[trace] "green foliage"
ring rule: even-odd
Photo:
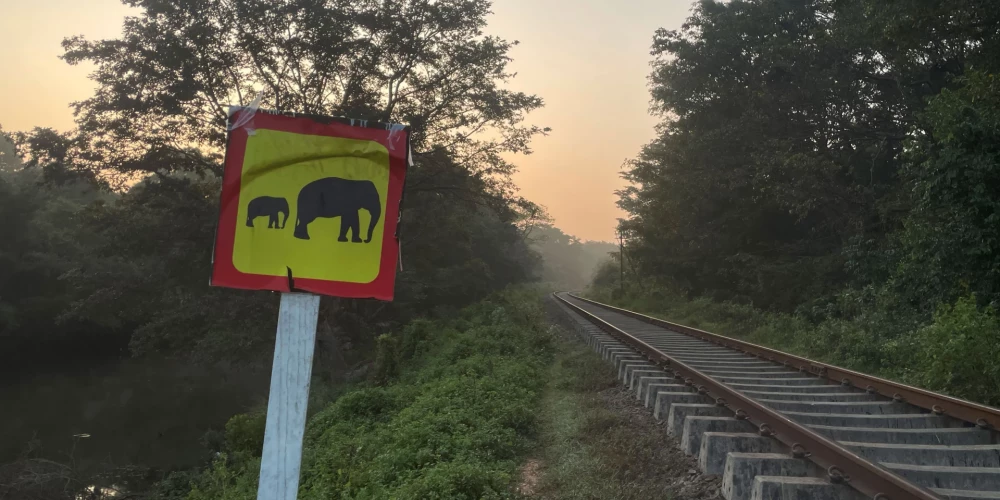
[[[618,296],[611,269],[603,269],[596,284],[608,298],[709,330],[741,336],[786,351],[993,402],[995,382],[985,375],[978,390],[956,365],[932,356],[933,352],[964,353],[977,368],[992,361],[993,351],[965,349],[987,330],[985,325],[1000,297],[1000,168],[1000,86],[997,82],[1000,12],[990,0],[937,1],[701,0],[679,31],[659,30],[653,39],[652,106],[663,117],[656,136],[627,167],[619,204],[629,215],[620,228],[627,236],[626,254],[638,271],[626,280],[627,294]],[[955,336],[955,344],[944,344],[942,331]],[[960,375],[944,376],[953,367]]]
[[[437,309],[459,309],[509,285],[529,280],[534,276],[538,261],[516,224],[520,214],[510,199],[490,193],[490,187],[483,179],[472,174],[454,158],[440,152],[417,156],[418,165],[407,173],[406,198],[400,230],[403,267],[397,278],[397,307],[406,309],[412,317]]]
[[[0,287],[0,317],[7,332],[25,331],[24,338],[44,343],[54,340],[26,332],[49,331],[54,338],[53,320],[57,320],[70,332],[79,332],[83,325],[93,325],[114,345],[104,347],[118,354],[123,337],[134,355],[167,354],[203,361],[222,360],[265,363],[271,347],[278,298],[271,293],[227,290],[207,287],[205,282],[210,266],[217,211],[219,179],[177,175],[149,178],[114,198],[83,184],[43,185],[36,169],[16,169],[0,177],[0,210],[15,236],[0,243],[0,262],[10,262],[0,272],[9,274]],[[530,280],[537,262],[514,223],[517,215],[505,199],[487,193],[487,186],[447,157],[435,153],[409,172],[407,208],[403,216],[404,270],[399,273],[397,299],[390,307],[370,303],[324,300],[323,320],[348,330],[349,337],[374,329],[373,325],[398,323],[423,312],[443,307],[460,308],[510,284]],[[452,188],[468,196],[442,200],[436,189]],[[371,339],[360,339],[362,347]]]
[[[189,475],[186,473],[175,473],[168,474],[167,477],[155,484],[149,493],[149,497],[154,500],[184,500],[190,492],[192,488]]]
[[[913,208],[897,241],[902,257],[891,275],[894,290],[906,301],[928,309],[941,302],[949,302],[970,291],[986,302],[1000,300],[1000,198],[994,188],[1000,181],[1000,150],[995,145],[1000,139],[1000,83],[994,74],[974,71],[955,82],[961,86],[953,90],[947,89],[930,101],[920,121],[929,132],[913,140],[912,164],[906,172],[913,186]]]
[[[206,275],[211,266],[211,242],[214,237],[219,182],[215,179],[203,180],[169,177],[147,180],[124,193],[116,203],[84,206],[79,209],[81,229],[91,234],[91,245],[79,256],[74,268],[62,277],[73,288],[77,297],[72,306],[60,312],[62,320],[86,321],[126,333],[133,355],[161,354],[187,356],[203,361],[223,359],[251,360],[261,358],[273,341],[273,326],[277,308],[277,298],[267,292],[245,292],[206,287]]]
[[[591,285],[600,289],[614,290],[620,287],[621,275],[619,265],[615,262],[607,260],[598,265],[592,277]]]
[[[183,153],[164,149],[142,153],[140,158],[104,159],[130,182],[141,181],[115,195],[98,190],[98,183],[80,180],[101,154],[99,145],[38,129],[29,134],[17,134],[15,144],[3,141],[4,176],[0,181],[0,214],[11,237],[0,244],[0,291],[0,327],[12,334],[0,337],[1,353],[25,352],[31,343],[40,352],[58,348],[64,334],[118,356],[123,350],[137,356],[158,355],[185,357],[201,362],[225,361],[265,367],[271,349],[278,298],[269,292],[235,291],[206,287],[218,209],[219,179],[210,173],[197,176],[191,162],[219,166],[211,158],[189,155],[182,161],[164,164],[161,157]],[[389,306],[373,302],[324,299],[320,325],[337,325],[336,341],[323,344],[337,350],[328,356],[347,366],[370,354],[374,336],[419,315],[459,309],[509,285],[528,281],[535,275],[538,262],[518,224],[528,203],[518,198],[502,177],[472,171],[498,169],[501,165],[441,148],[415,155],[417,165],[409,169],[401,224],[402,270],[398,273],[396,300]],[[494,97],[505,101],[480,117],[490,124],[500,120],[512,135],[519,126],[511,116],[535,106],[531,97],[494,88]],[[110,46],[76,41],[74,46],[96,57]],[[486,38],[462,43],[499,49],[498,40]],[[347,360],[337,347],[349,341],[358,347]],[[94,342],[80,331],[93,328],[104,342]],[[104,135],[97,122],[88,122],[87,134]],[[430,95],[403,99],[411,103],[437,99]],[[96,102],[111,96],[103,94],[86,104],[108,111]],[[455,19],[439,22],[475,25],[477,21]],[[453,68],[461,74],[475,65],[471,62]],[[474,2],[448,8],[475,10]],[[498,62],[479,61],[502,73]],[[463,105],[481,106],[483,95]],[[170,126],[199,128],[194,121]],[[177,114],[207,112],[186,107]],[[194,134],[207,141],[211,134],[203,130]],[[520,138],[505,145],[516,150]],[[476,81],[489,75],[465,75]],[[144,75],[157,80],[169,75]],[[423,126],[438,127],[433,119]],[[18,154],[26,156],[23,169]],[[205,152],[215,147],[206,141]],[[160,18],[143,22],[169,22]],[[149,9],[167,8],[150,4]]]
[[[912,312],[903,316],[882,304],[847,318],[829,317],[810,319],[804,314],[775,313],[727,302],[717,302],[702,298],[690,300],[669,291],[660,290],[653,294],[636,292],[619,298],[609,290],[593,288],[589,294],[593,298],[674,322],[733,337],[817,360],[990,405],[1000,404],[1000,370],[996,365],[1000,350],[1000,318],[993,307],[978,307],[975,296],[960,297],[952,304],[941,305],[930,322],[925,324]],[[839,300],[848,301],[851,296],[845,292]]]
[[[975,296],[960,297],[953,305],[942,305],[935,314],[933,322],[917,331],[913,339],[913,348],[915,352],[913,382],[929,389],[943,391],[955,396],[994,406],[1000,405],[1000,366],[996,361],[1000,356],[1000,321],[993,307],[977,308]]]
[[[50,344],[63,344],[65,352],[90,353],[109,347],[103,334],[85,321],[71,321],[58,324],[53,321],[59,312],[70,307],[74,299],[73,291],[64,280],[65,274],[73,270],[81,253],[91,238],[79,230],[80,221],[79,207],[86,204],[105,202],[110,198],[98,190],[94,184],[81,180],[66,181],[58,184],[46,181],[46,176],[37,168],[24,166],[7,136],[0,131],[0,228],[7,236],[0,240],[0,365],[17,368],[26,360],[38,363],[66,361],[58,354],[46,358]]]
[[[89,41],[77,36],[64,41],[66,62],[94,64],[97,92],[77,105],[77,130],[62,134],[45,128],[7,135],[0,142],[0,212],[6,232],[17,236],[0,243],[0,353],[57,348],[66,336],[117,354],[162,355],[264,366],[270,353],[278,297],[270,293],[213,289],[206,286],[216,222],[227,104],[248,103],[260,87],[265,107],[411,124],[416,165],[409,169],[400,228],[402,259],[394,304],[325,299],[321,308],[321,343],[336,352],[318,353],[348,366],[370,355],[374,337],[417,316],[459,309],[507,286],[534,278],[538,261],[519,225],[537,207],[517,196],[507,153],[528,153],[530,140],[545,130],[525,123],[526,114],[542,105],[539,97],[507,89],[510,42],[481,32],[490,9],[487,1],[402,2],[289,0],[260,2],[141,0],[117,39]],[[338,347],[349,342],[357,347],[346,359]],[[104,341],[96,342],[80,332],[91,330]]]
[[[260,457],[263,447],[266,417],[265,411],[235,415],[225,424],[225,443],[227,451],[258,457]]]
[[[403,330],[400,355],[403,359],[410,360],[426,352],[433,337],[433,336],[441,334],[435,330],[437,326],[434,322],[423,319],[418,319],[409,323]]]
[[[862,76],[879,70],[866,50],[853,47],[830,18],[839,19],[838,2],[785,2],[772,0],[722,2],[700,1],[680,31],[659,30],[653,40],[654,69],[651,76],[653,107],[664,117],[659,137],[646,146],[624,175],[631,185],[621,192],[620,206],[630,214],[622,227],[629,236],[629,248],[644,275],[667,281],[686,292],[755,303],[771,309],[792,310],[803,298],[824,294],[844,280],[838,249],[878,216],[877,201],[889,191],[897,166],[893,152],[900,150],[902,133],[890,110],[898,96],[881,90],[879,82]],[[871,98],[886,100],[887,107],[867,105]],[[878,135],[861,131],[879,129]]]
[[[258,475],[247,471],[259,472],[260,460],[256,459],[232,463],[227,454],[220,454],[206,471],[192,482],[192,488],[185,498],[189,500],[242,500],[256,498],[258,482]]]
[[[876,0],[819,1],[735,0],[730,2],[698,1],[689,20],[677,31],[659,30],[653,40],[652,107],[663,116],[658,135],[627,168],[619,205],[630,215],[623,225],[642,277],[690,295],[740,302],[786,312],[832,298],[844,287],[884,286],[891,278],[899,307],[921,306],[925,311],[960,294],[963,281],[984,301],[992,300],[995,287],[993,191],[996,98],[992,79],[1000,42],[993,34],[1000,21],[995,7],[985,0],[884,2]]]
[[[545,129],[523,125],[525,114],[543,105],[539,97],[506,89],[504,83],[514,76],[507,68],[512,42],[483,34],[490,5],[486,0],[401,1],[390,4],[373,0],[252,0],[235,3],[219,0],[140,0],[128,2],[139,11],[124,22],[122,35],[116,39],[90,41],[78,36],[64,40],[66,62],[95,64],[96,95],[77,104],[80,137],[91,153],[85,162],[114,170],[121,177],[140,172],[189,171],[220,171],[218,162],[225,137],[226,105],[250,103],[256,89],[262,89],[262,105],[267,108],[411,124],[414,151],[424,152],[440,148],[495,184],[495,191],[506,189],[513,166],[502,158],[502,153],[528,151],[531,138]]]
[[[397,353],[400,377],[382,379],[384,386],[353,389],[312,417],[308,422],[300,499],[356,498],[447,499],[513,498],[510,486],[519,460],[531,444],[537,425],[534,409],[545,380],[541,375],[551,356],[550,340],[536,291],[509,290],[463,311],[459,320],[414,322],[405,328],[401,340],[384,335],[378,344]],[[244,459],[238,467],[223,456],[197,480],[188,500],[211,498],[253,498],[248,488],[256,478],[258,462]],[[243,429],[245,420],[237,417],[229,425]],[[227,447],[231,444],[227,425]]]
[[[398,340],[393,335],[387,334],[383,334],[375,339],[375,351],[374,372],[373,379],[376,384],[383,385],[399,376],[400,360],[401,355]]]

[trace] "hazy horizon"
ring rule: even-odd
[[[553,128],[552,133],[533,142],[534,155],[511,157],[520,168],[514,179],[525,197],[546,207],[560,230],[584,240],[613,240],[616,218],[621,216],[614,191],[624,185],[618,174],[621,164],[653,137],[656,119],[648,114],[649,49],[655,28],[678,28],[690,11],[690,0],[614,2],[599,0],[574,1],[495,0],[486,33],[521,42],[513,48],[510,69],[518,74],[509,87],[541,96],[547,105],[528,116],[528,122]],[[113,38],[120,35],[122,19],[132,10],[116,0],[48,0],[43,2],[10,4],[0,22],[0,42],[7,50],[0,52],[0,66],[5,72],[0,82],[0,126],[9,131],[43,127],[67,130],[74,126],[70,103],[88,98],[95,87],[88,77],[90,65],[71,66],[59,59],[62,39],[78,34],[90,39]]]

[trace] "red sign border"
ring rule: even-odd
[[[396,268],[399,250],[397,234],[398,217],[408,159],[410,127],[390,131],[387,124],[333,118],[304,115],[288,115],[257,110],[249,122],[228,133],[221,194],[219,221],[217,226],[210,286],[285,292],[306,292],[348,298],[372,298],[389,301],[393,300]],[[290,277],[243,273],[233,265],[233,254],[241,185],[241,175],[249,130],[264,129],[304,134],[374,141],[385,146],[389,153],[390,172],[383,228],[382,248],[379,275],[370,283],[357,283],[294,277],[294,269],[290,270]],[[230,118],[230,123],[238,123],[241,114],[249,111],[244,108],[235,112]],[[388,144],[392,136],[393,148]]]

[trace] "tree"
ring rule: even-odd
[[[528,141],[545,129],[523,124],[525,114],[543,104],[536,96],[504,89],[511,42],[482,34],[490,3],[483,0],[409,0],[401,2],[328,0],[125,0],[142,12],[125,20],[121,38],[93,42],[79,37],[64,40],[66,62],[95,64],[96,93],[76,105],[78,129],[69,135],[40,129],[18,136],[27,164],[63,176],[84,175],[121,193],[115,200],[79,207],[79,233],[87,235],[85,249],[61,275],[72,294],[71,304],[54,314],[66,322],[85,322],[128,335],[132,353],[188,356],[204,360],[261,360],[270,349],[277,300],[273,294],[207,288],[228,104],[248,105],[258,94],[266,108],[411,124],[416,164],[409,171],[401,230],[403,267],[398,279],[397,301],[390,305],[369,301],[324,299],[321,308],[318,357],[351,339],[361,353],[374,336],[415,314],[424,314],[438,307],[461,307],[511,283],[531,279],[536,261],[517,224],[533,205],[517,196],[509,177],[514,168],[502,154],[529,152]]]
[[[928,96],[938,94],[971,64],[984,64],[996,52],[997,11],[981,1],[943,2],[938,0],[874,1],[702,0],[680,31],[659,30],[653,40],[654,69],[650,79],[654,108],[663,118],[657,137],[629,165],[624,176],[632,184],[621,192],[620,206],[631,215],[622,227],[631,233],[630,248],[648,272],[692,294],[707,294],[722,299],[748,300],[763,307],[789,311],[807,300],[834,293],[853,279],[845,265],[857,247],[884,249],[887,235],[899,229],[911,202],[903,178],[905,141],[926,124],[917,118]]]
[[[412,169],[407,180],[406,197],[400,230],[402,262],[402,270],[398,276],[399,297],[413,315],[439,306],[456,307],[466,305],[510,284],[527,281],[534,276],[538,262],[516,224],[520,215],[518,208],[502,196],[489,193],[485,180],[465,169],[443,150],[419,156],[418,167]]]
[[[71,133],[61,133],[49,128],[36,127],[29,132],[18,132],[7,135],[7,140],[11,144],[10,157],[14,158],[26,168],[40,172],[42,183],[53,186],[61,186],[74,183],[86,183],[98,188],[104,188],[108,186],[105,178],[99,173],[86,168],[86,164],[92,156],[86,145],[81,143],[79,135]]]
[[[7,134],[0,131],[0,229],[6,236],[0,240],[0,365],[6,369],[17,370],[29,366],[46,366],[50,363],[64,364],[85,353],[115,355],[118,351],[106,341],[113,335],[105,335],[85,322],[54,323],[54,318],[74,301],[74,295],[62,278],[74,266],[90,236],[78,231],[79,221],[76,216],[80,206],[107,198],[89,181],[71,176],[62,176],[58,167],[51,165],[23,164],[17,152],[26,145],[18,143],[18,134]]]
[[[584,289],[590,281],[601,262],[609,258],[609,254],[617,251],[617,246],[611,243],[596,241],[582,241],[575,237],[567,234],[549,223],[544,223],[536,226],[531,233],[531,245],[538,253],[541,259],[541,280],[553,287],[560,290],[578,291]]]
[[[638,258],[693,293],[711,293],[723,298],[741,298],[784,310],[795,306],[800,297],[818,294],[839,282],[837,248],[876,219],[876,203],[896,170],[891,151],[899,149],[902,136],[889,105],[863,106],[866,96],[879,94],[878,87],[858,76],[865,61],[841,40],[828,18],[833,14],[826,3],[763,0],[722,3],[702,1],[681,31],[658,31],[653,41],[654,69],[651,80],[654,107],[663,117],[660,137],[646,147],[625,173],[632,186],[623,190],[620,205],[632,215],[623,228],[637,236],[631,243]]]
[[[983,303],[1000,301],[1000,196],[997,191],[1000,181],[1000,150],[996,145],[1000,139],[1000,85],[995,74],[972,71],[959,80],[962,86],[954,90],[945,89],[931,101],[921,117],[921,126],[930,132],[914,138],[910,155],[911,162],[906,173],[912,188],[913,208],[897,238],[900,260],[890,276],[893,291],[905,302],[923,310],[930,310],[942,303],[950,303],[972,291]]]
[[[72,64],[90,62],[98,67],[92,76],[99,86],[93,97],[76,104],[82,140],[97,153],[91,160],[95,169],[110,168],[125,180],[144,172],[219,171],[228,104],[248,105],[259,90],[263,106],[294,111],[411,124],[414,148],[419,152],[444,147],[455,160],[490,183],[492,189],[510,191],[509,176],[514,167],[500,156],[507,152],[529,152],[529,140],[545,129],[523,125],[525,114],[543,105],[539,97],[501,88],[510,77],[507,52],[514,43],[482,34],[490,3],[484,0],[408,0],[397,2],[365,0],[123,0],[143,12],[125,21],[122,38],[95,42],[76,37],[64,40],[65,59]]]

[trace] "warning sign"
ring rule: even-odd
[[[219,222],[213,265],[212,285],[238,288],[309,292],[345,297],[368,297],[392,300],[398,249],[396,228],[409,148],[409,130],[405,126],[343,119],[271,113],[240,108],[230,116],[231,131],[228,137]]]

